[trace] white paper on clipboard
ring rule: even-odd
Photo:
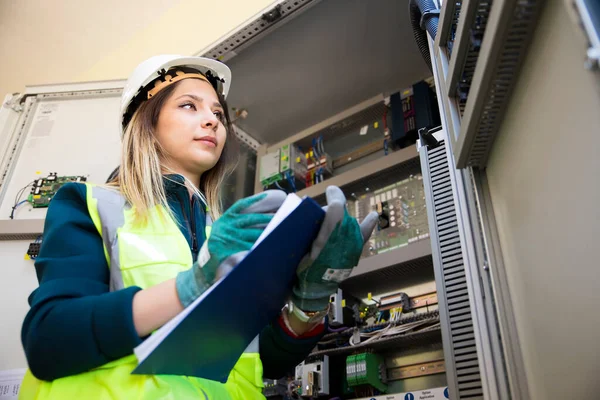
[[[10,370],[0,371],[0,400],[16,400],[18,397],[20,386],[26,371],[25,369],[16,369]]]

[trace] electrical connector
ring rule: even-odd
[[[385,365],[383,358],[381,355],[370,353],[362,353],[353,355],[347,357],[346,362],[346,373],[348,386],[353,387],[365,385],[369,385],[384,393],[387,389],[386,381],[387,381]]]
[[[29,244],[29,247],[26,254],[28,255],[30,259],[34,260],[38,256],[41,245],[41,242],[33,242]]]

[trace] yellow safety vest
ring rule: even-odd
[[[137,359],[133,354],[111,362],[87,372],[46,382],[38,380],[28,370],[21,386],[19,399],[61,400],[70,399],[100,400],[167,399],[210,399],[220,400],[263,399],[262,365],[258,351],[258,342],[256,338],[238,361],[231,372],[226,383],[191,377],[167,375],[132,375],[131,371],[137,366]],[[87,204],[90,216],[103,239],[105,252],[110,270],[110,289],[117,290],[131,286],[147,288],[175,277],[178,273],[191,267],[192,259],[187,241],[175,223],[161,206],[151,210],[148,225],[141,227],[133,223],[133,209],[127,205],[122,195],[118,191],[87,184]]]

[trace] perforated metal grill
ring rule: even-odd
[[[502,118],[507,106],[518,75],[518,71],[524,57],[535,27],[537,19],[543,0],[517,0],[511,12],[511,17],[507,34],[499,53],[499,55],[489,89],[485,98],[485,105],[480,115],[476,136],[469,153],[468,166],[484,166],[494,139],[499,129]]]
[[[448,57],[450,58],[453,48],[455,36],[458,24],[459,17],[462,3],[462,0],[454,2],[453,18],[452,19],[450,30],[447,42],[446,47],[448,53]]]
[[[299,12],[315,0],[285,0],[271,10],[255,20],[236,33],[203,54],[202,56],[222,60],[230,58],[231,53],[248,44],[256,37],[260,35],[279,23],[283,19]]]
[[[8,233],[0,233],[0,241],[7,240],[13,241],[26,240],[33,240],[37,238],[41,233],[42,232],[38,233],[20,233],[16,234]]]
[[[35,239],[42,234],[44,225],[44,219],[17,219],[15,220],[0,220],[0,240],[30,240]]]
[[[457,91],[456,95],[461,117],[464,113],[467,99],[479,55],[479,53],[485,32],[489,14],[492,5],[492,1],[480,1],[470,26],[469,33],[470,34],[469,47],[465,59],[460,80],[457,86]]]
[[[434,243],[437,237],[438,248],[433,257],[438,293],[440,316],[442,323],[442,331],[448,381],[452,397],[463,399],[483,399],[483,393],[472,319],[466,278],[457,219],[457,213],[453,197],[449,165],[445,147],[442,141],[442,145],[432,150],[425,149],[426,153],[423,170],[424,183],[428,195],[428,205],[431,237]]]

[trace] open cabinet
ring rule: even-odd
[[[206,53],[223,59],[232,69],[234,81],[228,103],[237,119],[235,124],[258,142],[254,193],[273,187],[311,197],[322,205],[326,205],[325,190],[329,184],[341,187],[347,198],[348,212],[360,219],[373,209],[380,211],[380,223],[364,250],[360,263],[331,299],[330,330],[305,361],[286,376],[265,380],[265,395],[269,398],[366,398],[370,399],[459,398],[450,396],[446,371],[455,365],[446,363],[440,316],[446,300],[436,287],[430,228],[428,189],[417,145],[419,127],[439,131],[440,119],[432,76],[415,42],[406,2],[380,0],[375,2],[353,1],[313,1],[298,10],[292,8],[297,2],[285,2]],[[464,324],[471,374],[467,377],[471,387],[464,398],[480,398],[482,394],[478,379],[477,358],[472,329]],[[469,310],[467,288],[450,294],[452,305],[458,297]],[[279,15],[278,26],[261,33],[260,27],[275,15]],[[237,44],[238,40],[248,39],[251,33],[255,36],[250,43]]]
[[[268,188],[281,188],[326,204],[325,191],[328,184],[340,186],[348,199],[348,212],[360,219],[373,209],[380,213],[379,225],[364,250],[360,263],[331,299],[330,330],[305,361],[293,371],[281,371],[282,376],[264,380],[266,398],[420,399],[507,399],[502,352],[494,319],[492,292],[479,281],[476,268],[481,247],[472,227],[478,224],[468,175],[456,172],[448,130],[447,108],[437,66],[430,71],[415,42],[406,2],[394,0],[283,0],[199,55],[220,59],[230,66],[233,76],[228,102],[242,147],[238,167],[224,188],[225,204]],[[21,95],[7,97],[0,118],[2,125],[0,140],[0,246],[14,263],[33,269],[23,254],[35,257],[46,210],[33,199],[14,208],[24,198],[21,189],[55,172],[69,178],[103,182],[118,162],[119,130],[117,118],[118,102],[124,81],[32,87]]]
[[[334,298],[330,321],[332,330],[304,363],[282,380],[266,381],[265,395],[282,398],[293,396],[358,398],[397,394],[411,397],[428,390],[441,400],[447,392],[439,313],[420,162],[415,142],[417,126],[413,101],[422,97],[428,112],[436,107],[432,77],[414,42],[406,4],[391,0],[365,1],[304,1],[283,1],[202,55],[221,59],[232,68],[233,84],[228,100],[242,146],[238,167],[224,188],[226,204],[264,188],[260,180],[261,160],[275,149],[305,149],[320,167],[329,164],[329,171],[298,180],[298,194],[311,196],[324,205],[327,184],[342,186],[349,200],[348,209],[359,218],[374,204],[384,207],[389,229],[376,232],[365,251],[364,258]],[[52,195],[43,191],[57,180],[104,182],[119,161],[119,130],[117,113],[123,81],[29,87],[23,94],[7,97],[2,110],[0,213],[0,236],[3,256],[12,267],[33,271],[32,261],[39,246],[47,205]],[[429,128],[440,123],[436,111],[429,116]],[[22,320],[12,321],[16,332]],[[279,163],[283,153],[278,152],[275,162]],[[295,162],[296,154],[288,154],[290,160]],[[411,122],[404,122],[405,111]]]

